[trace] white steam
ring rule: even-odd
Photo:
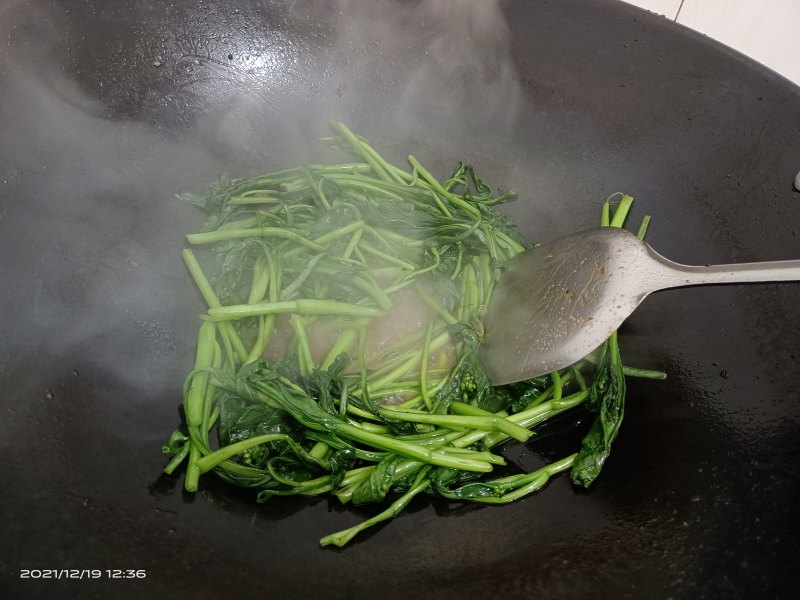
[[[41,350],[58,357],[120,332],[114,355],[97,356],[99,364],[125,359],[131,383],[155,376],[151,363],[129,353],[124,335],[149,337],[165,353],[191,353],[192,342],[174,328],[174,315],[200,312],[178,255],[184,235],[200,222],[200,215],[171,198],[179,190],[203,191],[219,174],[249,175],[301,161],[332,159],[316,143],[330,119],[341,119],[371,139],[393,159],[401,161],[405,152],[416,152],[441,174],[480,142],[482,156],[499,152],[503,132],[511,129],[521,105],[521,89],[511,56],[508,26],[497,2],[442,0],[416,3],[338,1],[332,22],[328,6],[313,8],[292,4],[284,16],[287,33],[261,39],[257,12],[247,16],[255,25],[243,30],[235,19],[217,24],[222,32],[206,45],[195,38],[209,34],[182,23],[179,30],[164,29],[157,48],[132,39],[124,69],[114,65],[108,78],[79,75],[76,69],[99,68],[118,57],[99,55],[70,64],[60,53],[84,46],[84,52],[104,52],[103,47],[64,38],[76,25],[54,10],[33,12],[24,2],[7,2],[0,6],[0,84],[4,88],[0,110],[0,182],[3,222],[13,223],[14,232],[0,223],[0,236],[17,235],[6,247],[25,258],[18,262],[3,260],[4,275],[22,286],[6,314],[16,317],[22,353]],[[122,111],[108,100],[133,93],[141,104]],[[495,140],[475,140],[474,125],[491,123]],[[320,32],[304,38],[293,33],[317,18]],[[167,76],[169,84],[140,89]]]

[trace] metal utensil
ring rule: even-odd
[[[580,232],[531,249],[513,259],[496,287],[485,321],[485,340],[481,349],[481,360],[493,384],[506,384],[545,374],[571,365],[598,347],[635,309],[650,293],[667,288],[712,284],[791,281],[800,280],[800,260],[705,266],[687,266],[667,260],[629,231],[608,227]]]

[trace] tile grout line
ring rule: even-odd
[[[676,13],[674,20],[674,22],[678,22],[678,19],[681,11],[684,4],[685,0],[681,0],[680,4]]]

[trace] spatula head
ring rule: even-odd
[[[481,361],[493,385],[516,382],[564,368],[576,362],[598,347],[625,319],[645,297],[638,282],[638,272],[652,260],[645,244],[629,232],[618,228],[600,228],[575,234],[530,249],[511,260],[496,287],[484,322],[485,338],[480,350]]]

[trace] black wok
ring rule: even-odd
[[[317,539],[374,513],[374,507],[343,508],[324,499],[254,502],[254,496],[207,478],[196,497],[184,495],[178,478],[160,477],[160,445],[177,422],[182,378],[190,366],[201,305],[179,259],[182,235],[200,224],[200,215],[171,197],[178,190],[200,191],[222,172],[243,176],[303,161],[333,158],[314,143],[331,118],[341,119],[398,162],[411,151],[442,177],[460,158],[476,163],[489,183],[519,187],[521,199],[508,208],[531,238],[543,240],[596,224],[600,201],[616,190],[636,196],[638,214],[653,214],[650,241],[663,253],[684,263],[770,260],[800,256],[800,195],[791,189],[800,164],[800,89],[750,60],[667,20],[614,1],[578,0],[487,3],[225,2],[11,2],[0,5],[0,385],[3,397],[0,424],[0,595],[5,598],[119,597],[448,598],[478,597],[793,598],[798,560],[800,285],[733,286],[665,292],[649,299],[622,330],[621,344],[628,363],[668,371],[667,382],[631,382],[626,420],[601,480],[587,493],[577,492],[563,476],[540,494],[504,508],[481,508],[418,500],[405,514],[341,551],[319,550]],[[21,579],[21,569],[100,569],[103,577],[92,581]],[[573,446],[547,440],[509,454],[526,469]],[[146,579],[113,581],[106,570],[145,569]]]

